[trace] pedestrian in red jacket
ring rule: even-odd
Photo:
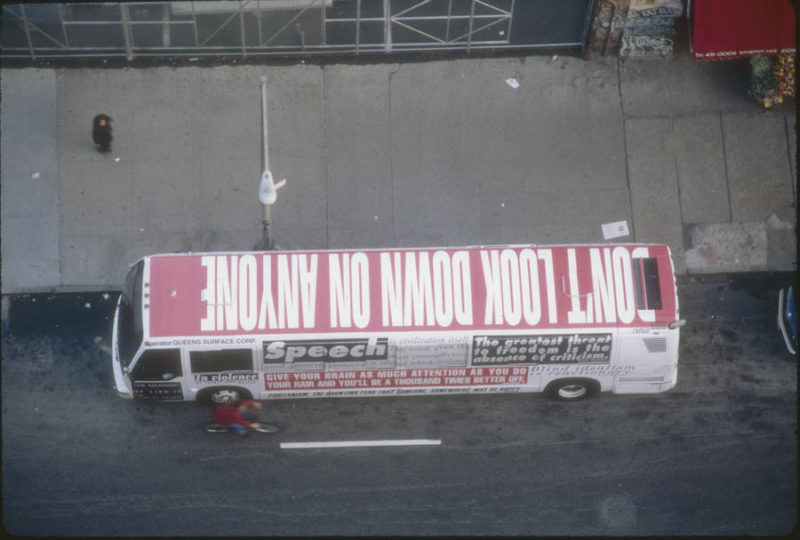
[[[251,407],[258,409],[262,408],[261,403],[248,400],[235,400],[215,408],[213,415],[213,421],[218,424],[231,427],[238,436],[246,436],[248,427],[253,428],[257,428],[261,425],[256,422],[249,422],[240,415]]]

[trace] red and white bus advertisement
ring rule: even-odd
[[[520,246],[284,252],[252,252],[156,255],[144,258],[129,274],[115,321],[115,377],[119,393],[154,399],[196,399],[206,388],[220,388],[257,398],[283,398],[440,393],[540,391],[553,381],[564,381],[566,398],[578,380],[590,383],[585,390],[624,392],[658,392],[673,387],[677,378],[678,311],[675,281],[669,248],[662,245],[613,245]],[[164,360],[171,349],[175,359]]]

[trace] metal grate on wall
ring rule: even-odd
[[[31,59],[122,57],[131,60],[140,57],[225,56],[230,57],[383,53],[426,51],[450,51],[564,49],[583,51],[594,0],[243,0],[239,1],[95,3],[4,4],[0,16],[0,57],[7,59]]]

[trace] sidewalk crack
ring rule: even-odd
[[[797,178],[792,161],[792,150],[790,130],[791,129],[786,115],[784,115],[784,127],[788,161],[790,176],[790,182],[792,186],[793,203],[796,205],[797,199],[797,188],[796,184],[793,180]]]
[[[388,144],[390,187],[391,213],[392,233],[392,245],[397,247],[397,228],[395,218],[395,191],[394,180],[393,157],[393,137],[392,114],[392,79],[398,73],[400,69],[399,65],[396,65],[395,69],[389,72],[387,88],[387,109],[388,131]]]
[[[622,60],[617,57],[617,85],[622,121],[623,146],[624,156],[625,177],[629,200],[630,228],[630,234],[633,242],[636,242],[636,230],[630,174],[629,157],[627,143],[627,119],[624,104],[624,99],[621,86],[622,86]]]
[[[725,135],[722,112],[719,112],[719,120],[720,134],[722,149],[724,169],[725,183],[726,194],[728,203],[728,222],[732,222],[733,220],[732,202],[730,192],[728,168],[728,161],[725,140]]]
[[[329,144],[328,133],[327,97],[326,66],[320,66],[322,73],[322,90],[321,94],[322,98],[323,148],[324,171],[323,171],[325,191],[325,232],[326,238],[325,245],[327,249],[330,249],[330,203],[329,166],[329,155],[328,148]]]

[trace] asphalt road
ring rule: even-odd
[[[749,276],[733,282],[722,276],[680,282],[681,315],[689,321],[683,329],[678,387],[656,396],[602,396],[588,402],[552,403],[540,395],[456,396],[289,401],[266,402],[264,417],[283,426],[281,433],[240,439],[230,434],[206,434],[200,428],[210,411],[192,403],[152,404],[120,400],[113,392],[109,358],[110,320],[116,294],[12,296],[2,340],[3,518],[6,529],[16,535],[453,535],[707,535],[786,534],[795,527],[797,516],[797,361],[784,350],[775,325],[776,276]],[[281,450],[279,442],[386,438],[441,438],[442,446],[393,448]]]

